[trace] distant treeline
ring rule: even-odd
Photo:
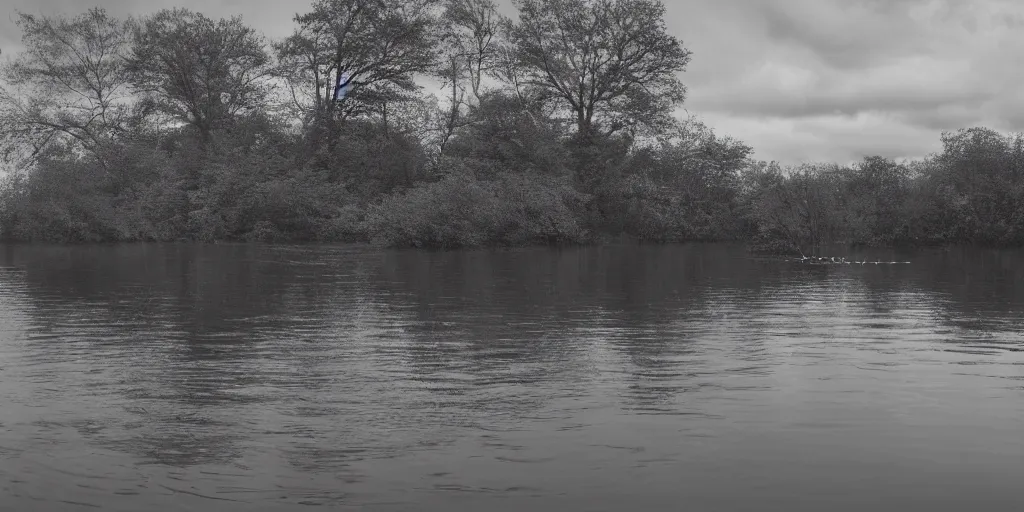
[[[6,240],[62,242],[151,241],[367,241],[392,247],[454,247],[589,243],[623,235],[654,242],[746,240],[762,251],[807,251],[819,243],[1024,245],[1024,151],[1022,140],[979,127],[944,134],[941,154],[907,164],[873,156],[852,167],[816,164],[789,168],[750,159],[751,147],[715,133],[697,120],[672,117],[686,93],[678,77],[692,56],[665,28],[663,4],[655,0],[517,0],[517,20],[501,17],[491,0],[316,0],[310,13],[296,16],[293,36],[269,42],[237,18],[214,20],[184,9],[165,10],[141,19],[115,19],[99,8],[74,17],[18,16],[25,49],[0,67],[0,157],[7,172],[0,188],[0,233]],[[442,83],[442,98],[423,93],[423,81]]]

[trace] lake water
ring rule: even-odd
[[[861,258],[911,260],[910,265],[812,266],[751,258],[740,246],[625,246],[485,252],[384,252],[356,246],[136,245],[107,247],[0,246],[0,509],[15,511],[280,511],[303,510],[571,511],[682,510],[705,511],[1024,510],[1024,252],[957,249],[900,254],[866,253]]]

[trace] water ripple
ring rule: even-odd
[[[756,501],[795,510],[870,508],[872,496],[939,509],[964,506],[961,495],[1020,509],[1015,477],[1024,469],[1024,444],[1018,433],[1024,413],[1024,288],[1008,285],[983,251],[962,260],[923,255],[901,268],[799,268],[786,263],[750,260],[741,250],[722,246],[642,247],[439,253],[377,252],[357,247],[170,246],[87,248],[14,247],[0,264],[0,481],[14,510],[73,507],[113,510],[298,510],[314,506],[399,510],[418,504],[431,510],[607,508],[629,495],[635,504],[704,503],[710,509],[747,508]],[[805,501],[808,488],[828,490],[845,501]]]

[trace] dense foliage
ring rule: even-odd
[[[18,16],[25,49],[0,67],[0,233],[7,240],[72,242],[196,240],[317,241],[367,241],[394,247],[450,247],[585,243],[625,234],[644,241],[748,240],[761,250],[806,252],[823,243],[1024,245],[1024,139],[976,127],[942,135],[942,153],[907,164],[872,156],[853,166],[807,165],[787,169],[750,159],[751,148],[692,119],[678,120],[673,115],[687,92],[678,78],[692,56],[664,27],[664,6],[656,0],[519,0],[517,21],[503,18],[490,0],[316,0],[310,12],[296,16],[293,36],[269,42],[237,18],[217,20],[183,9],[164,10],[145,18],[119,20],[96,8],[74,17]],[[440,98],[422,92],[423,78],[442,83]]]

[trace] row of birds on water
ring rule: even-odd
[[[858,264],[862,265],[869,264],[873,264],[877,265],[882,264],[909,264],[909,261],[847,261],[845,257],[814,257],[802,256],[799,258],[791,258],[791,261],[795,261],[803,263],[816,264]]]

